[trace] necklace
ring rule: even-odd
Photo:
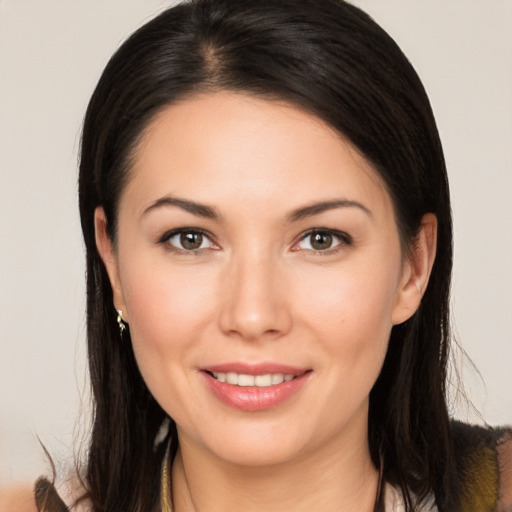
[[[160,492],[161,512],[172,512],[171,495],[170,458],[170,450],[171,444],[169,441],[162,469],[161,482]]]

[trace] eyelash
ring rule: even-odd
[[[160,244],[165,245],[167,250],[180,254],[189,255],[195,255],[206,248],[206,247],[195,249],[188,249],[180,248],[170,243],[170,240],[175,236],[187,234],[200,235],[209,241],[210,243],[208,248],[210,249],[219,247],[212,241],[212,236],[204,230],[193,228],[180,228],[165,233],[158,241]]]
[[[165,233],[158,241],[159,244],[166,245],[166,249],[179,254],[194,255],[205,249],[215,249],[219,247],[212,241],[212,236],[207,232],[203,230],[194,228],[180,228]],[[295,252],[300,250],[297,246],[302,242],[313,235],[326,235],[338,240],[338,244],[324,250],[304,249],[315,255],[328,255],[337,253],[344,247],[352,245],[353,241],[351,236],[344,232],[339,231],[326,228],[314,228],[301,235],[293,245],[291,250]],[[209,247],[204,247],[196,249],[188,249],[180,248],[170,243],[170,241],[173,237],[186,234],[200,235],[210,241]]]
[[[328,248],[324,250],[306,249],[311,253],[315,255],[330,255],[335,254],[345,247],[352,245],[353,241],[352,237],[347,233],[327,228],[314,228],[302,235],[300,237],[293,247],[295,247],[302,242],[313,235],[326,235],[338,240],[338,243],[332,247]],[[292,251],[296,251],[301,250],[292,248]]]

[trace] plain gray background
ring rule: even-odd
[[[0,0],[0,482],[33,478],[46,469],[37,434],[58,460],[70,452],[78,414],[86,425],[88,408],[84,350],[84,260],[77,209],[76,160],[81,122],[89,98],[106,61],[123,39],[171,2],[156,0],[45,0]],[[444,145],[451,182],[455,228],[455,279],[453,295],[454,326],[459,340],[480,371],[485,385],[471,366],[456,355],[471,400],[490,424],[512,423],[512,2],[508,0],[356,0],[394,37],[416,67],[430,95]],[[462,419],[479,420],[472,408],[455,404],[452,409]]]

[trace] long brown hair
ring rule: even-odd
[[[93,431],[88,454],[86,481],[95,512],[146,512],[156,505],[162,450],[154,447],[155,436],[166,415],[149,392],[139,372],[127,333],[120,339],[108,276],[95,246],[94,209],[100,205],[106,210],[108,235],[116,242],[117,206],[139,138],[158,111],[181,98],[208,90],[242,91],[265,98],[282,98],[324,120],[354,144],[381,175],[393,200],[403,247],[412,245],[423,215],[432,211],[438,218],[438,251],[430,281],[419,310],[408,322],[393,328],[384,367],[371,393],[368,434],[372,459],[386,480],[402,489],[408,512],[415,509],[414,495],[422,502],[432,492],[440,510],[457,510],[457,499],[453,486],[453,460],[445,386],[450,333],[449,322],[449,296],[452,259],[452,233],[449,193],[443,152],[429,101],[419,78],[397,45],[367,14],[342,0],[190,0],[167,10],[138,30],[119,48],[106,67],[88,106],[82,136],[79,187],[80,213],[87,254],[87,324],[89,364],[94,403]],[[175,439],[175,426],[171,420],[170,436]]]

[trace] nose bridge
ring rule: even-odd
[[[236,334],[244,339],[255,340],[264,336],[272,336],[276,337],[289,329],[291,324],[291,316],[286,297],[286,292],[283,288],[284,281],[278,259],[274,256],[270,250],[254,246],[234,252],[229,265],[224,289],[225,297],[223,310],[221,314],[221,329],[227,333]]]

